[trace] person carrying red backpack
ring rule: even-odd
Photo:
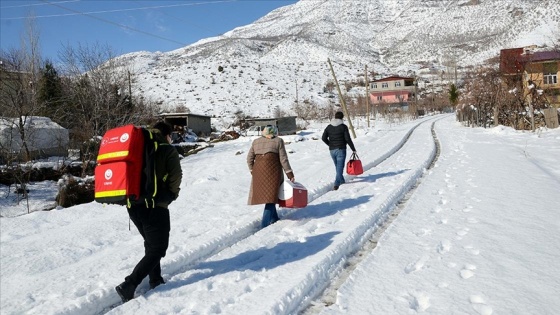
[[[126,302],[134,298],[135,290],[145,277],[149,276],[149,284],[152,289],[165,282],[161,275],[160,261],[165,255],[169,244],[170,218],[168,205],[178,198],[182,176],[182,170],[180,164],[180,159],[177,151],[171,144],[172,127],[161,120],[153,126],[152,132],[157,143],[157,149],[154,156],[154,165],[156,177],[157,190],[153,202],[140,202],[129,204],[127,208],[129,216],[144,239],[144,256],[136,265],[131,274],[125,277],[125,281],[120,284],[115,288],[122,301]]]

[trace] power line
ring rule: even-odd
[[[198,24],[193,23],[184,19],[180,18],[177,17],[169,14],[164,11],[160,10],[158,10],[160,13],[164,15],[174,19],[183,23],[187,25],[197,27],[195,28],[203,29],[206,31],[210,32],[214,32],[214,30],[208,28]],[[231,0],[229,1],[220,1],[223,2],[232,2],[237,0]],[[133,0],[133,2],[138,2],[137,0]]]
[[[143,7],[122,9],[106,10],[100,11],[82,12],[76,11],[57,5],[59,3],[72,2],[76,2],[80,0],[68,1],[50,2],[43,0],[39,0],[47,3],[34,5],[42,5],[49,4],[75,13],[64,14],[42,15],[38,16],[34,16],[34,18],[46,18],[59,17],[81,15],[95,14],[110,13],[141,10],[158,9],[176,7],[189,6],[211,4],[217,3],[234,2],[239,0],[230,0],[212,1],[178,4]],[[0,18],[2,20],[10,20],[27,19],[27,17],[11,17],[7,18]],[[11,6],[14,7],[22,7],[20,6]],[[1,7],[4,8],[10,8],[8,7]],[[24,6],[30,6],[29,4]]]
[[[39,0],[46,3],[74,13],[77,15],[81,15],[85,16],[110,24],[126,29],[146,35],[154,37],[163,40],[175,43],[184,46],[188,45],[187,44],[157,35],[140,30],[121,24],[105,19],[91,15],[92,14],[82,12],[61,6],[55,3],[50,2],[47,0]]]
[[[49,5],[45,3],[36,3],[34,4],[15,5],[11,6],[4,6],[0,7],[0,9],[17,8],[30,7],[34,6],[38,6]],[[57,3],[63,3],[74,2],[78,2],[82,0],[67,0],[69,1],[64,1],[54,2]]]

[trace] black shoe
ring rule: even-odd
[[[149,285],[150,285],[150,289],[153,289],[162,284],[165,284],[165,280],[164,282],[163,278],[161,278],[154,280],[155,281],[150,280]]]
[[[335,185],[333,188],[333,190],[338,190],[339,188],[340,187]]]
[[[136,285],[133,284],[129,282],[125,281],[117,286],[115,289],[120,297],[124,303],[134,298],[134,293],[136,289]]]

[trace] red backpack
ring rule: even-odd
[[[125,205],[129,206],[133,203],[144,202],[148,205],[152,204],[156,193],[154,160],[153,156],[157,148],[157,142],[153,139],[153,135],[148,129],[133,126],[132,124],[108,130],[102,138],[97,159],[98,164],[95,169],[95,201],[102,203]]]

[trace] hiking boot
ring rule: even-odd
[[[338,190],[339,188],[339,186],[335,185],[333,188],[333,190]]]
[[[134,294],[136,287],[137,286],[129,282],[125,281],[117,286],[115,289],[123,302],[124,303],[134,298]]]
[[[165,284],[165,280],[164,282],[163,278],[161,278],[154,280],[150,280],[149,283],[150,289],[153,289],[162,284]]]

